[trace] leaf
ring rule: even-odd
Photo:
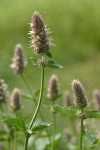
[[[98,140],[97,136],[99,135],[97,133],[92,131],[88,129],[85,129],[85,133],[88,138],[91,142],[92,144],[96,144]]]
[[[9,117],[5,119],[2,121],[11,126],[13,126],[19,129],[20,130],[25,131],[25,124],[23,119],[21,118],[19,118]]]
[[[36,150],[46,150],[51,148],[52,141],[51,143],[50,143],[47,137],[46,138],[44,137],[40,138],[38,138],[35,143],[36,147]],[[56,134],[55,137],[54,141],[54,145],[55,147],[57,143],[58,144],[60,137],[61,139],[61,134]],[[50,137],[51,139],[52,140],[52,137]]]
[[[54,123],[41,122],[35,122],[33,125],[32,129],[30,129],[34,132],[36,132],[48,127],[52,125]]]
[[[89,118],[100,118],[100,111],[98,110],[93,110],[89,111],[85,111],[85,113],[88,119]]]
[[[47,51],[45,53],[48,57],[52,58],[52,56],[51,52]]]
[[[76,113],[78,110],[78,108],[74,106],[69,106],[69,107],[57,105],[54,106],[56,107],[54,107],[56,111],[63,113],[66,113],[67,115],[67,112],[72,112],[70,113],[76,114]]]
[[[55,143],[53,144],[56,145],[59,141],[61,137],[61,134],[56,134],[54,140],[55,141],[51,141]],[[53,139],[53,138],[52,137],[52,139]],[[51,144],[50,143],[50,145],[51,145]]]
[[[0,130],[0,136],[5,135],[8,133],[4,130]]]
[[[62,68],[62,66],[51,60],[50,59],[47,63],[47,67],[52,68]]]

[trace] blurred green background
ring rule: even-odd
[[[52,47],[51,50],[53,54],[53,59],[64,66],[62,70],[57,70],[47,69],[45,84],[46,84],[49,77],[54,73],[58,75],[59,81],[60,90],[62,91],[67,89],[67,88],[71,89],[71,83],[74,78],[81,80],[85,87],[87,91],[89,99],[92,99],[91,94],[93,89],[100,87],[99,83],[100,65],[100,7],[99,9],[100,4],[100,0],[40,0],[0,0],[0,77],[5,79],[9,86],[9,89],[11,89],[15,86],[24,86],[19,76],[16,76],[9,67],[12,62],[13,52],[14,48],[17,43],[21,43],[24,48],[25,54],[28,64],[25,70],[25,76],[30,83],[30,85],[33,89],[33,90],[39,87],[40,75],[40,69],[33,66],[31,62],[30,57],[35,57],[33,53],[33,49],[29,45],[29,38],[27,34],[29,31],[29,25],[31,17],[34,11],[39,11],[42,15],[46,23],[52,32],[53,42],[56,46]]]

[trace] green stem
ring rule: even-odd
[[[53,135],[52,142],[52,150],[54,150],[54,143],[56,130],[56,115],[54,109],[55,101],[53,99],[53,124],[54,122],[52,134]]]
[[[41,82],[40,95],[38,104],[36,108],[36,110],[30,123],[29,128],[30,129],[31,129],[36,118],[40,108],[42,100],[43,93],[44,81],[44,68],[42,68],[41,78]],[[28,146],[29,135],[27,135],[26,139],[25,146],[24,150],[27,150]]]
[[[38,104],[35,112],[32,119],[30,124],[29,127],[31,129],[34,122],[36,118],[40,108],[42,100],[43,93],[44,81],[44,68],[42,68],[41,81],[40,95]]]
[[[16,131],[16,127],[14,130],[14,150],[17,150],[17,138]]]
[[[29,136],[27,136],[25,144],[25,146],[24,150],[27,150],[28,146],[28,144]]]
[[[31,93],[32,99],[32,101],[33,99],[36,107],[37,105],[36,99],[33,97],[33,95],[32,91],[26,79],[22,73],[21,76],[21,77],[26,86],[29,91],[30,95]],[[47,134],[49,142],[51,142],[50,136],[48,130],[46,129]],[[44,119],[42,115],[42,112],[40,110],[39,114],[42,121],[44,121]]]
[[[82,150],[82,146],[83,138],[83,119],[81,119],[81,123],[80,132],[80,150]],[[82,108],[82,112],[83,114],[83,110]]]

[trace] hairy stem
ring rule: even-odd
[[[82,146],[83,138],[83,119],[81,119],[81,123],[80,132],[80,150],[82,150]],[[83,110],[82,108],[82,112],[83,114]]]

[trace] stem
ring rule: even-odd
[[[16,127],[14,130],[14,150],[17,150],[17,138],[16,131]]]
[[[80,150],[82,150],[82,146],[83,138],[83,119],[81,119],[81,124],[80,131],[81,129],[80,134]],[[82,112],[83,114],[83,110],[82,108]]]
[[[36,100],[33,96],[32,90],[31,89],[26,79],[23,74],[20,74],[22,79],[26,86],[29,91],[29,92],[33,98],[31,99],[34,100],[35,106],[37,106],[37,104]],[[50,136],[48,130],[46,129],[47,134],[49,142],[51,142]],[[40,110],[38,111],[40,111],[39,114],[42,121],[44,121],[44,119]]]
[[[54,143],[56,130],[56,115],[54,109],[55,101],[53,99],[53,124],[54,122],[52,134],[53,135],[52,142],[52,150],[54,150]]]
[[[38,104],[35,112],[29,126],[29,129],[31,129],[36,118],[40,108],[42,100],[43,93],[44,81],[44,68],[42,68],[41,78],[41,82],[40,95]],[[27,135],[25,145],[25,149],[23,150],[27,150],[28,146],[29,135]]]
[[[24,150],[27,150],[28,146],[28,144],[29,136],[27,136],[25,144],[25,146]]]
[[[41,82],[40,95],[38,104],[35,112],[32,119],[30,124],[29,127],[31,129],[34,122],[36,118],[40,108],[42,100],[43,93],[44,81],[44,68],[42,68],[41,78]]]

